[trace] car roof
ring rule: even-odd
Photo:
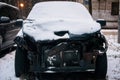
[[[60,18],[64,19],[62,18],[66,19],[64,18],[69,19],[83,19],[81,20],[86,19],[92,20],[92,18],[87,9],[80,3],[68,1],[47,1],[45,2],[40,2],[34,5],[34,6],[30,12],[27,18],[28,19],[47,19],[45,18],[54,19],[58,18],[62,19]]]
[[[9,17],[11,20],[16,19],[20,17],[19,14],[19,8],[16,7],[12,5],[6,3],[0,2],[0,17],[3,16]]]
[[[20,9],[16,7],[6,3],[2,2],[0,2],[0,8],[7,6],[17,10],[18,10]]]

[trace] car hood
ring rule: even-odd
[[[101,29],[100,24],[95,21],[80,21],[76,20],[78,21],[72,20],[52,20],[44,22],[44,19],[43,21],[37,20],[39,21],[28,21],[28,20],[24,22],[24,25],[22,29],[18,34],[18,36],[22,35],[24,33],[34,38],[36,41],[41,40],[52,40],[61,39],[73,37],[73,35],[77,35],[88,34],[96,32],[100,30]],[[59,35],[55,34],[57,32],[64,32],[64,34],[63,35]]]

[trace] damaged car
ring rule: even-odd
[[[106,77],[107,69],[107,60],[106,53],[108,46],[105,36],[101,33],[101,28],[102,24],[100,24],[92,18],[87,9],[81,4],[76,2],[62,1],[50,1],[46,2],[42,2],[35,4],[35,5],[30,12],[26,20],[25,19],[21,25],[21,29],[14,40],[17,45],[16,53],[15,58],[15,71],[16,77],[20,77],[23,76],[28,80],[35,80],[37,79],[44,80],[43,76],[41,75],[45,74],[66,73],[83,72],[87,72],[92,71],[95,76],[97,77],[104,78]]]

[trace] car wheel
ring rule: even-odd
[[[30,73],[26,74],[22,74],[20,77],[20,80],[38,80],[34,73]]]
[[[29,68],[29,63],[27,58],[27,54],[26,50],[24,50],[19,47],[17,47],[15,57],[15,73],[16,77],[19,77],[23,74],[27,73],[27,72]]]
[[[107,69],[107,57],[105,52],[103,55],[98,55],[96,61],[96,67],[95,72],[96,78],[101,78],[99,79],[103,78],[102,79],[106,77]]]

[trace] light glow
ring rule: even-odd
[[[22,3],[20,3],[20,7],[23,8],[24,6],[24,4]]]

